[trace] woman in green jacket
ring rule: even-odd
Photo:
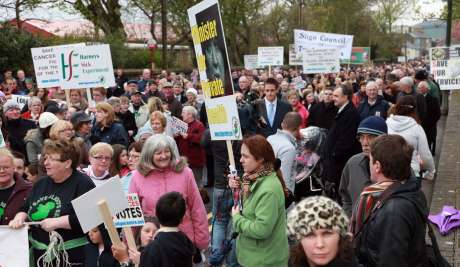
[[[237,195],[241,193],[240,201],[234,206],[232,211],[234,232],[238,233],[236,245],[238,263],[245,267],[266,267],[273,266],[280,267],[287,266],[289,255],[286,231],[285,196],[285,186],[279,168],[280,163],[276,159],[271,145],[260,135],[256,135],[244,139],[241,149],[241,161],[244,171],[242,179],[235,176],[229,176],[229,185]]]

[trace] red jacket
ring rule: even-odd
[[[188,136],[186,140],[180,135],[176,138],[176,142],[181,156],[185,156],[188,160],[189,166],[193,168],[196,167],[204,167],[205,163],[205,151],[203,147],[201,147],[200,142],[202,136],[205,129],[204,125],[198,120],[194,120],[188,124],[188,128],[187,133]]]
[[[0,225],[8,225],[8,224],[22,208],[28,195],[32,188],[32,184],[26,181],[16,173],[14,175],[15,183],[13,191],[8,200],[6,206],[4,213],[3,219],[0,220]]]

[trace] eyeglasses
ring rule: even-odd
[[[65,132],[72,132],[75,130],[71,129],[64,129],[59,131],[60,133]]]
[[[0,171],[12,169],[14,167],[10,166],[0,166]]]
[[[93,157],[93,158],[99,161],[111,161],[112,159],[111,157],[97,156]]]
[[[130,154],[129,153],[128,158],[136,159],[140,158],[140,155]]]
[[[44,156],[44,161],[50,161],[59,162],[63,162],[66,160],[63,160],[59,158],[60,159],[56,158],[53,158],[49,156]]]

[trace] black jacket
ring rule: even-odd
[[[436,130],[436,125],[441,116],[439,103],[437,99],[429,94],[426,94],[425,99],[426,100],[427,114],[425,118],[421,123],[422,126],[427,136],[434,130]]]
[[[409,94],[406,93],[401,91],[397,96],[397,100],[399,100],[400,97],[410,95],[414,97],[416,101],[416,105],[417,113],[419,117],[420,121],[423,121],[425,118],[427,114],[427,107],[426,102],[424,96],[418,93],[413,89],[413,91]]]
[[[281,129],[281,123],[284,117],[288,112],[293,111],[290,105],[284,102],[279,99],[277,101],[274,119],[273,126],[270,126],[264,99],[259,100],[255,101],[254,107],[255,119],[254,119],[257,123],[257,133],[267,137],[276,133],[277,129]]]
[[[8,133],[8,140],[10,144],[10,150],[21,152],[23,155],[27,155],[24,138],[29,130],[37,127],[36,123],[30,120],[20,118],[16,120],[6,120],[5,127]]]
[[[102,239],[104,244],[104,250],[99,255],[99,249],[97,244],[92,243],[88,236],[89,243],[85,247],[85,267],[119,267],[120,265],[118,261],[114,257],[111,249],[112,243],[109,236],[107,231],[103,224],[98,227],[101,234]]]
[[[338,110],[332,102],[328,104],[323,103],[325,102],[321,102],[317,104],[316,104],[312,107],[311,108],[308,119],[308,126],[315,126],[326,129],[330,129],[334,121],[334,117],[336,116]]]
[[[116,144],[120,144],[126,147],[128,146],[128,135],[122,124],[118,123],[119,122],[114,122],[108,127],[103,128],[96,124],[92,129],[91,134],[91,140],[92,144],[96,143],[101,142],[107,143],[111,145]]]
[[[360,117],[351,100],[344,108],[342,111],[335,116],[334,121],[328,132],[328,135],[325,144],[324,167],[324,171],[323,175],[327,180],[338,183],[340,179],[342,171],[347,161],[354,155],[361,152],[361,146],[356,138],[358,126],[360,122]]]
[[[358,110],[359,115],[360,113],[361,120],[363,120],[368,117],[371,116],[377,116],[381,117],[384,119],[388,118],[387,117],[387,112],[390,107],[389,103],[385,100],[384,100],[383,96],[378,96],[376,102],[371,106],[368,101],[368,97],[366,96],[367,97],[363,98],[359,105]]]
[[[395,188],[386,200],[384,200],[382,206],[375,211],[364,224],[361,230],[355,237],[355,250],[361,264],[366,267],[371,267],[375,266],[384,267],[422,267],[426,263],[425,224],[428,213],[425,196],[418,186],[415,178],[413,178]]]

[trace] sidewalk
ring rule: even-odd
[[[450,205],[460,209],[460,126],[460,91],[454,91],[451,96],[446,124],[444,130],[444,136],[442,139],[442,143],[438,143],[437,147],[440,151],[439,163],[437,167],[437,177],[434,183],[433,192],[430,209],[430,214],[434,214],[439,213],[444,205]],[[443,237],[436,231],[435,231],[440,249],[442,254],[455,267],[460,267],[460,228]]]

